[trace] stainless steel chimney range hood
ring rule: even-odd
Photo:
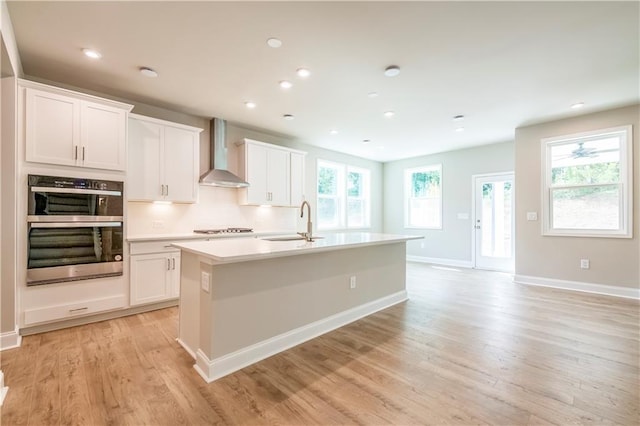
[[[210,122],[211,148],[210,159],[211,157],[211,169],[200,177],[199,184],[204,185],[233,188],[248,187],[250,184],[227,170],[227,149],[225,141],[226,133],[226,122],[218,118],[213,118]]]

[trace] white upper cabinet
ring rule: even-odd
[[[291,183],[290,188],[291,194],[291,205],[296,207],[301,205],[301,204],[305,199],[305,160],[306,154],[301,152],[291,152],[290,157],[290,177]]]
[[[302,193],[304,189],[304,159],[305,153],[270,144],[245,139],[238,144],[240,148],[239,163],[240,176],[251,185],[247,188],[241,189],[240,200],[242,204],[254,205],[299,206],[303,197]]]
[[[20,85],[24,90],[24,122],[26,146],[26,160],[32,162],[70,166],[112,170],[126,170],[127,115],[133,106],[24,80],[20,80]]]
[[[127,175],[128,201],[167,201],[193,203],[197,201],[199,170],[199,135],[202,129],[137,115],[130,113],[129,122],[129,157]]]

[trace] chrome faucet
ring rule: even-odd
[[[304,217],[304,207],[306,204],[307,208],[307,232],[305,233],[297,233],[300,235],[304,237],[306,241],[310,241],[309,242],[313,241],[312,234],[311,210],[311,209],[310,205],[306,200],[302,202],[300,209],[300,218]]]

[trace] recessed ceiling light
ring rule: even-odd
[[[458,127],[454,130],[457,132],[463,132],[465,130],[464,127]]]
[[[284,114],[283,117],[284,120],[286,120],[290,121],[294,119],[294,116],[290,114]]]
[[[336,129],[331,129],[329,133],[332,135],[338,134],[338,130]]]
[[[279,82],[280,87],[284,89],[288,89],[292,87],[292,83],[286,80],[284,80]]]
[[[362,143],[367,144],[371,142],[371,140],[369,139],[364,139],[362,142]]]
[[[267,41],[267,45],[272,48],[278,48],[282,46],[282,42],[280,39],[276,38],[269,38]]]
[[[93,59],[100,59],[102,56],[102,54],[95,50],[86,48],[81,51],[84,53],[85,57],[86,56]]]
[[[251,101],[247,101],[244,103],[247,108],[252,109],[256,108],[256,103]]]
[[[379,96],[380,95],[376,92],[369,92],[368,95],[369,98],[375,98]]]
[[[385,113],[384,111],[384,116],[387,117],[392,117],[396,114],[395,113],[394,111],[386,111]]]
[[[147,77],[154,78],[158,76],[158,73],[154,70],[150,68],[146,67],[140,67],[139,71],[140,71],[141,74]]]
[[[393,77],[399,75],[400,71],[400,69],[399,67],[395,65],[391,65],[386,68],[384,72],[384,75],[388,77]]]
[[[571,106],[572,109],[578,109],[583,107],[584,105],[584,103],[583,102],[580,102],[576,103],[572,105]]]
[[[310,72],[308,69],[304,68],[298,68],[296,72],[298,76],[302,78],[307,78],[309,75],[310,77]]]
[[[456,121],[461,121],[465,119],[464,115],[457,115],[453,117],[453,120]]]

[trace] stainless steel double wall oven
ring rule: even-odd
[[[123,182],[51,176],[28,175],[28,248],[27,285],[36,285],[101,277],[123,275]]]

